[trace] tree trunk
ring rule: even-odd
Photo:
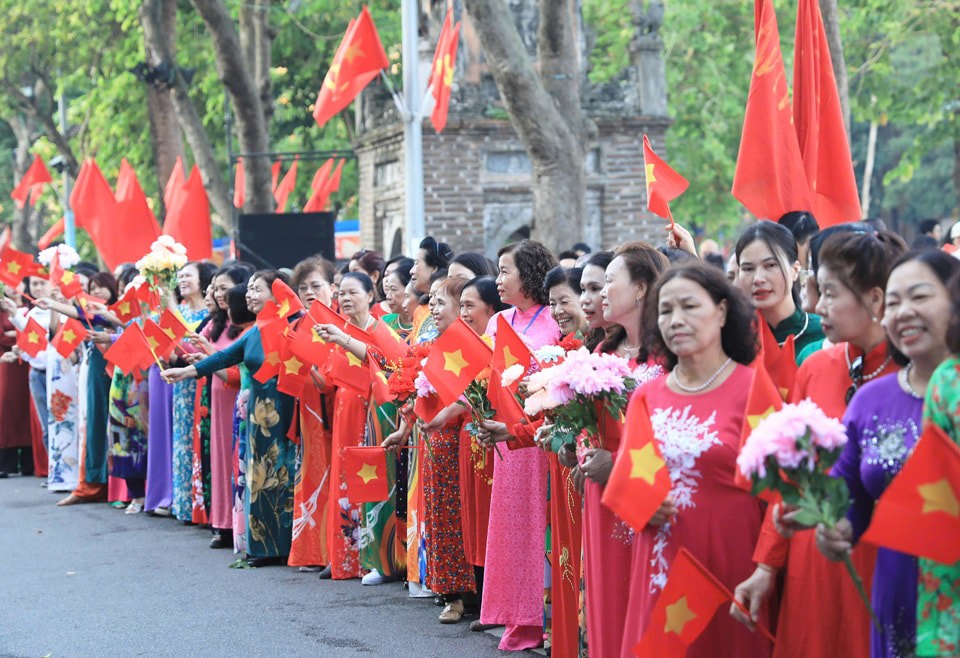
[[[864,169],[861,197],[861,202],[862,218],[870,217],[872,175],[873,175],[876,157],[876,147],[879,125],[877,121],[872,121],[869,128],[867,150]]]
[[[539,54],[542,78],[536,72],[504,0],[464,0],[465,7],[477,32],[491,72],[515,128],[531,159],[533,172],[533,218],[532,236],[554,250],[564,249],[581,239],[585,212],[584,135],[585,120],[581,109],[576,57],[576,44],[573,34],[573,12],[569,1],[540,0]]]
[[[183,146],[181,130],[170,91],[150,84],[147,89],[147,103],[150,125],[150,130],[158,188],[163,191],[178,158],[183,156]],[[163,40],[165,50],[175,62],[176,0],[158,0],[148,9],[152,14],[152,18],[158,29],[157,37]],[[162,56],[152,51],[149,44],[145,42],[146,61],[152,63],[162,61]],[[165,216],[164,198],[160,194],[160,216]]]
[[[16,147],[14,153],[14,184],[18,184],[29,168],[33,159],[30,149],[33,145],[33,134],[36,128],[34,121],[29,118],[15,115],[7,121],[16,140]],[[12,246],[19,250],[29,252],[34,251],[39,237],[39,219],[41,215],[41,205],[32,206],[28,204],[22,209],[14,206],[12,232]],[[55,180],[51,185],[57,185]]]
[[[76,176],[79,171],[79,163],[66,136],[61,133],[53,114],[39,111],[37,106],[32,99],[25,95],[19,86],[4,78],[3,87],[9,97],[14,101],[17,108],[24,112],[32,121],[39,125],[47,139],[56,146],[59,153],[64,159],[67,169],[71,176]]]
[[[850,110],[848,78],[840,30],[837,0],[819,0],[820,7],[829,48],[848,140],[850,139]]]
[[[183,77],[178,73],[168,91],[178,122],[189,144],[195,160],[200,168],[204,186],[216,214],[215,222],[226,230],[231,230],[233,209],[227,186],[212,146],[195,107],[190,97]],[[151,58],[147,63],[155,67],[164,62],[176,68],[176,60],[173,53],[167,48],[168,39],[163,26],[163,18],[167,2],[176,6],[176,0],[143,0],[140,10],[140,20],[144,31],[145,47]],[[166,182],[164,177],[159,181],[161,191]]]
[[[241,5],[239,22],[241,47],[246,56],[249,68],[252,72],[255,84],[259,92],[265,118],[268,122],[273,112],[272,80],[270,76],[272,39],[274,35],[269,25],[269,15],[271,0],[251,0]]]
[[[260,95],[253,72],[247,64],[248,60],[241,45],[237,27],[222,0],[190,0],[202,18],[213,40],[218,72],[231,100],[236,120],[240,149],[244,156],[244,166],[247,185],[246,212],[271,213],[275,204],[273,196],[269,156],[264,155],[254,156],[249,154],[263,154],[269,151],[269,141],[266,122]]]

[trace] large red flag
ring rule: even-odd
[[[776,220],[786,212],[811,209],[813,205],[794,126],[789,92],[780,45],[779,34],[772,0],[755,0],[755,17],[756,51],[732,191],[734,196],[756,217]]]
[[[40,266],[37,264],[32,255],[16,250],[7,245],[0,252],[0,281],[12,287],[16,287],[24,278],[35,274],[40,271]]]
[[[236,208],[242,209],[245,204],[245,174],[242,156],[237,162],[235,171],[234,190],[233,203]]]
[[[184,185],[186,181],[185,172],[181,156],[177,156],[175,164],[169,176],[163,194],[164,206],[169,214],[170,207],[174,204],[174,199],[178,192]]]
[[[70,204],[75,216],[76,226],[85,230],[89,235],[105,263],[112,269],[124,261],[122,254],[125,239],[118,223],[118,205],[116,197],[95,161],[91,159],[84,162],[70,197]],[[144,252],[140,252],[134,258],[142,256]]]
[[[720,606],[725,602],[732,599],[730,592],[686,548],[681,547],[669,569],[668,580],[655,605],[641,640],[633,649],[634,654],[641,657],[674,658],[684,658],[688,648],[704,630]]]
[[[17,345],[22,351],[35,358],[39,353],[47,348],[48,344],[48,331],[41,326],[33,317],[27,319],[26,325],[23,331],[18,332],[17,339]]]
[[[202,181],[199,169],[194,166],[189,177],[180,189],[175,192],[172,202],[167,208],[167,213],[163,226],[163,234],[171,236],[186,248],[188,257],[193,260],[209,259],[212,255],[212,235],[209,203]]]
[[[504,314],[499,314],[497,321],[496,340],[490,365],[491,369],[502,373],[508,368],[516,364],[522,365],[525,372],[529,369],[533,355],[518,333],[513,328]]]
[[[452,86],[455,74],[455,66],[461,23],[452,24],[452,7],[449,7],[444,21],[435,52],[428,85],[435,100],[434,107],[431,114],[431,122],[436,131],[440,134],[446,125]]]
[[[861,219],[862,215],[849,144],[828,44],[818,0],[798,0],[794,61],[793,110],[796,132],[804,168],[814,204],[811,209],[821,228]]]
[[[344,448],[342,452],[344,481],[347,489],[347,497],[352,504],[380,502],[386,500],[389,496],[389,491],[385,449],[378,446],[354,446]]]
[[[861,537],[862,541],[946,564],[954,564],[960,561],[960,447],[949,438],[939,426],[928,422],[922,435],[901,470],[890,483],[875,505],[870,526]]]
[[[688,181],[660,158],[653,150],[650,144],[648,136],[643,135],[643,153],[645,168],[647,203],[648,209],[655,214],[670,221],[671,230],[674,222],[670,208],[669,202],[681,195],[689,186]]]
[[[390,65],[373,21],[365,5],[358,18],[352,22],[338,47],[330,68],[327,73],[315,104],[313,115],[319,126],[323,126],[328,120],[347,106],[380,71]]]
[[[42,192],[44,185],[52,181],[51,177],[41,157],[36,155],[32,163],[10,195],[15,200],[17,208],[24,208],[29,199],[30,205],[35,205],[37,200]]]
[[[281,213],[285,212],[290,195],[295,189],[298,166],[298,157],[296,157],[291,166],[278,185],[274,193],[275,200],[277,205],[276,212]]]
[[[134,262],[148,252],[151,245],[161,234],[158,222],[148,203],[148,202],[133,168],[124,157],[121,162],[116,185],[117,216],[115,220],[115,230],[118,237],[116,244],[116,256],[122,262]]]
[[[341,348],[336,348],[327,362],[326,374],[330,382],[336,385],[349,388],[364,396],[368,395],[370,391],[371,381],[370,369],[364,365],[364,362],[352,353]]]
[[[460,318],[456,319],[435,342],[423,368],[423,373],[436,390],[441,401],[446,405],[455,403],[478,374],[491,363],[492,349]]]
[[[68,318],[60,325],[59,329],[51,342],[51,344],[62,357],[66,359],[80,346],[87,334],[87,329],[79,320],[72,318]]]
[[[601,502],[638,532],[642,531],[669,493],[672,486],[669,471],[658,447],[645,398],[641,396],[633,399],[628,406],[623,443],[603,493]]]

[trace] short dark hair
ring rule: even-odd
[[[557,260],[571,259],[575,260],[579,258],[578,254],[572,250],[565,250],[560,252],[557,256]]]
[[[902,254],[907,251],[907,245],[901,237],[888,231],[881,231],[874,233],[841,233],[828,238],[820,250],[819,257],[820,266],[827,265],[846,288],[858,295],[862,295],[874,288],[884,289],[893,262]]]
[[[925,219],[920,221],[918,225],[918,234],[923,235],[930,234],[940,223],[939,219],[929,218],[931,219]]]
[[[238,284],[228,290],[226,299],[227,299],[228,312],[231,325],[227,332],[229,338],[234,339],[240,335],[243,330],[241,325],[247,324],[256,320],[256,316],[248,307],[246,300],[246,284]]]
[[[498,258],[508,254],[513,257],[519,276],[521,284],[521,292],[527,297],[542,305],[547,304],[547,298],[543,289],[543,282],[547,272],[558,264],[551,251],[542,243],[528,239],[524,239],[518,242],[505,246],[498,251]]]
[[[582,269],[578,267],[566,268],[558,265],[547,272],[544,281],[543,287],[548,296],[551,289],[556,286],[561,285],[566,285],[578,294],[582,291],[580,284],[580,280],[582,273]]]
[[[411,278],[410,271],[414,264],[414,261],[407,257],[403,256],[392,261],[398,265],[390,274],[397,276],[404,288],[410,282]],[[381,275],[381,285],[386,277]],[[391,263],[389,262],[384,268],[384,272]]]
[[[290,278],[286,273],[279,270],[267,269],[262,269],[254,272],[248,280],[248,283],[261,278],[268,287],[272,287],[273,282],[278,279],[289,286],[290,282]]]
[[[361,249],[350,257],[350,261],[356,260],[359,266],[369,275],[375,272],[379,274],[382,270],[385,264],[383,257],[376,251],[365,249]]]
[[[468,288],[475,288],[482,302],[493,309],[494,313],[502,311],[509,307],[501,301],[498,293],[495,278],[491,276],[481,276],[473,279],[466,283],[461,293]]]
[[[911,245],[911,249],[919,251],[928,250],[939,250],[940,245],[937,239],[926,233],[921,233],[915,237]]]
[[[726,321],[721,330],[721,342],[724,352],[735,361],[744,365],[752,363],[758,351],[756,316],[752,306],[743,293],[729,282],[723,272],[698,260],[673,266],[660,277],[651,293],[647,296],[644,315],[646,342],[652,352],[660,356],[671,370],[676,366],[678,359],[668,348],[659,329],[659,295],[664,285],[673,279],[684,278],[700,285],[717,305],[725,300],[727,304]]]
[[[375,294],[375,287],[371,278],[366,273],[353,271],[344,274],[341,280],[341,288],[344,281],[351,280],[351,279],[356,280],[360,283],[365,292]]]
[[[298,289],[300,284],[310,275],[314,272],[319,271],[326,281],[332,284],[335,273],[335,265],[321,256],[317,255],[305,259],[301,261],[295,266],[291,280],[291,286],[294,290]]]
[[[793,211],[783,214],[777,221],[778,224],[783,226],[790,231],[798,245],[802,244],[807,240],[811,239],[820,229],[819,225],[816,219],[810,212],[804,211]]]
[[[856,233],[860,234],[876,232],[874,228],[868,224],[861,222],[855,222],[836,225],[828,227],[820,231],[811,238],[809,246],[810,262],[810,268],[815,275],[819,267],[819,256],[820,250],[826,240],[835,235],[843,233]]]
[[[891,265],[887,278],[887,283],[894,270],[907,263],[916,262],[925,265],[947,289],[951,297],[951,302],[954,307],[947,333],[949,347],[951,332],[957,332],[956,338],[960,339],[960,325],[957,321],[956,291],[951,291],[951,281],[960,282],[956,277],[960,276],[960,260],[940,250],[928,250],[918,251],[914,250],[903,254]],[[910,360],[894,346],[888,338],[887,345],[888,353],[898,365],[905,366]],[[950,346],[952,353],[958,350]]]
[[[455,256],[450,262],[450,264],[456,263],[469,270],[477,277],[491,275],[495,274],[496,269],[493,263],[487,257],[482,254],[474,252],[464,252]]]
[[[118,285],[116,280],[112,274],[108,272],[95,272],[89,279],[89,284],[104,288],[110,291],[110,297],[106,304],[112,304],[116,302],[118,298]]]
[[[607,250],[593,253],[591,252],[587,260],[583,265],[584,269],[587,266],[594,266],[604,270],[612,261],[614,257],[613,251]]]
[[[575,252],[579,251],[585,254],[592,254],[592,249],[587,243],[583,242],[578,242],[572,245],[571,250]]]

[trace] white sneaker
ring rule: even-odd
[[[383,583],[384,579],[382,575],[375,569],[373,569],[367,574],[363,576],[361,581],[362,585],[369,586],[379,585]]]
[[[409,598],[431,598],[435,596],[435,593],[425,586],[418,582],[408,581]]]
[[[129,515],[141,513],[143,509],[143,504],[133,501],[125,508],[125,514],[129,514]]]

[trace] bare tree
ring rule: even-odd
[[[554,250],[566,247],[580,239],[584,222],[586,185],[584,168],[585,148],[589,123],[582,111],[580,81],[575,34],[575,0],[539,0],[538,56],[539,74],[525,47],[513,20],[513,15],[504,0],[464,0],[464,4],[481,42],[490,70],[515,128],[531,159],[533,171],[533,236]]]
[[[36,139],[36,124],[30,117],[19,115],[13,115],[7,122],[16,140],[16,148],[14,154],[15,181],[19,182],[26,173],[32,162],[32,155],[30,151]],[[28,204],[23,208],[15,208],[13,215],[12,236],[12,242],[14,247],[19,250],[28,252],[33,250],[39,237],[39,228],[42,222],[43,204],[32,206]]]

